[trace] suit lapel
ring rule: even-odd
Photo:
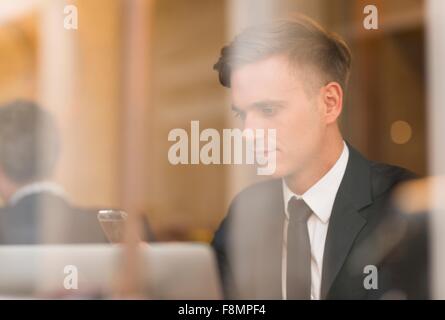
[[[366,220],[360,216],[358,212],[349,201],[344,202],[336,201],[329,224],[328,234],[326,239],[323,263],[322,279],[321,296],[323,300],[327,295],[337,275],[344,263],[356,237],[362,229],[366,223]]]
[[[360,210],[372,203],[371,191],[370,170],[369,162],[350,146],[348,146],[350,150],[348,164],[343,179],[339,188],[330,218],[328,231],[325,244],[322,275],[321,298],[326,298],[333,283],[344,263],[353,245],[354,241],[366,223],[366,219],[359,214]]]

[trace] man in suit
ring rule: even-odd
[[[220,57],[214,68],[218,71],[221,84],[231,89],[232,107],[247,129],[276,129],[276,147],[266,147],[266,154],[273,154],[276,159],[276,170],[271,179],[248,188],[236,196],[231,205],[227,215],[217,231],[212,244],[216,252],[227,298],[268,299],[379,299],[399,289],[395,276],[400,260],[389,253],[399,246],[407,223],[403,215],[392,214],[386,209],[392,190],[398,183],[414,177],[410,172],[398,167],[370,162],[344,140],[338,126],[338,119],[342,111],[351,63],[351,55],[346,43],[304,16],[288,20],[282,20],[248,28],[222,49]],[[391,232],[381,235],[382,226],[390,226]]]
[[[0,107],[0,195],[5,203],[4,207],[0,209],[0,244],[85,243],[106,243],[107,241],[96,216],[97,211],[78,208],[71,205],[62,187],[48,180],[56,164],[60,145],[58,131],[53,119],[50,114],[32,102],[24,101],[15,101]]]

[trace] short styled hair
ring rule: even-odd
[[[219,80],[222,85],[229,88],[231,87],[230,79],[232,71],[238,67],[278,54],[286,54],[292,66],[297,65],[312,74],[315,69],[318,80],[325,84],[333,81],[339,83],[344,91],[346,90],[351,66],[351,53],[347,45],[338,35],[328,32],[315,22],[307,17],[299,15],[291,19],[277,20],[248,28],[241,33],[228,45],[222,48],[220,58],[213,67],[219,74]]]
[[[52,172],[57,161],[60,145],[58,131],[55,123],[50,113],[41,108],[33,102],[21,100],[16,100],[0,107],[0,165],[7,177],[17,183],[27,183],[39,179],[47,178]]]

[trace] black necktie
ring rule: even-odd
[[[289,221],[287,239],[287,299],[292,300],[298,299],[301,300],[309,300],[311,296],[311,252],[309,236],[307,226],[307,221],[312,213],[311,209],[307,205],[303,200],[299,200],[294,196],[289,201],[288,205]]]

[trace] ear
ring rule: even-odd
[[[335,122],[341,114],[343,105],[343,91],[339,83],[335,82],[331,82],[322,88],[322,94],[321,96],[324,107],[324,116],[326,124],[329,124]]]

